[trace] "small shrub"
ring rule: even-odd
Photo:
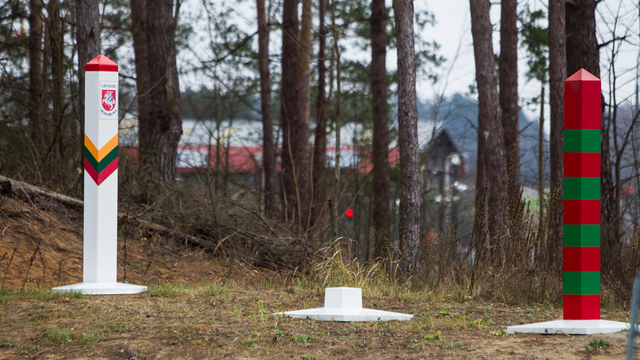
[[[68,330],[64,329],[62,330],[56,329],[51,329],[53,330],[48,330],[42,333],[40,336],[46,344],[50,344],[55,343],[62,344],[70,342],[71,340],[69,336]]]
[[[315,340],[315,338],[309,335],[303,334],[297,334],[293,336],[292,339],[299,342],[303,342],[305,343],[310,341]]]
[[[586,350],[591,351],[597,348],[606,348],[611,347],[611,344],[607,341],[603,339],[598,338],[590,341],[589,343],[585,348]]]
[[[441,349],[452,349],[466,345],[463,343],[455,342],[451,341],[453,342],[445,343],[441,344]]]
[[[440,330],[439,329],[436,333],[432,334],[425,335],[425,339],[430,340],[434,340],[438,339],[438,340],[442,339],[442,335]]]
[[[82,333],[82,337],[83,345],[89,349],[94,347],[96,343],[101,341],[104,337],[97,332],[93,330],[92,330],[85,333]]]

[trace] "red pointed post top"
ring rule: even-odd
[[[577,72],[565,80],[565,85],[564,94],[565,98],[564,107],[564,129],[596,130],[600,130],[601,126],[601,83],[599,79],[584,69],[582,69]]]
[[[100,55],[95,58],[87,63],[85,66],[85,71],[107,71],[118,72],[118,65],[107,57],[103,55]]]
[[[581,69],[565,80],[566,82],[579,81],[601,81],[598,78],[584,69]]]

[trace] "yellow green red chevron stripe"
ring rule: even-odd
[[[97,161],[100,161],[106,156],[115,148],[118,146],[118,136],[117,134],[110,140],[99,150],[96,147],[85,133],[85,149],[89,151]]]
[[[85,148],[84,152],[85,158],[84,164],[85,170],[91,177],[98,186],[111,175],[117,169],[118,163],[118,136],[116,135],[99,150],[96,147],[85,133]]]

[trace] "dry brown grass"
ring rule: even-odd
[[[52,294],[48,288],[57,285],[55,266],[58,258],[76,259],[63,268],[60,285],[80,281],[81,238],[78,231],[67,230],[78,226],[78,214],[48,207],[38,199],[34,199],[39,212],[29,205],[14,199],[2,198],[4,217],[0,217],[3,233],[0,243],[6,250],[18,249],[12,261],[9,254],[0,260],[0,272],[8,266],[4,290],[0,293],[0,358],[110,358],[149,359],[153,358],[364,359],[428,358],[443,359],[479,358],[494,359],[531,358],[574,359],[620,356],[624,353],[625,334],[591,336],[557,337],[531,335],[503,336],[507,325],[560,318],[560,309],[552,303],[514,306],[467,295],[465,286],[446,285],[430,288],[418,280],[397,282],[393,257],[372,267],[364,267],[349,257],[349,252],[334,248],[309,272],[277,271],[258,268],[236,256],[212,257],[201,249],[187,247],[134,228],[121,232],[128,237],[127,264],[120,247],[119,277],[121,281],[126,268],[129,281],[149,285],[148,293],[129,296],[80,296],[73,294]],[[365,307],[415,314],[413,321],[354,323],[326,322],[273,317],[274,312],[323,306],[323,287],[337,285],[362,286]],[[613,347],[585,350],[587,345],[596,337],[608,341]],[[604,319],[624,320],[627,314],[616,310],[603,311]],[[43,256],[31,260],[39,243]],[[21,291],[28,267],[30,279]]]

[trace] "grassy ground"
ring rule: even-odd
[[[359,269],[356,262],[345,265],[339,257],[321,264],[305,275],[270,272],[254,268],[242,259],[214,257],[200,249],[188,247],[135,228],[123,229],[119,244],[118,279],[150,286],[144,294],[121,296],[80,296],[76,294],[51,294],[50,287],[80,282],[82,278],[82,238],[81,213],[35,199],[37,206],[0,196],[0,358],[173,359],[459,359],[578,359],[623,358],[627,333],[589,336],[505,335],[506,326],[561,318],[561,311],[549,304],[534,304],[524,307],[482,302],[464,295],[464,289],[451,289],[440,292],[425,290],[408,291],[391,280],[382,269]],[[415,314],[412,321],[350,323],[314,321],[275,317],[272,313],[323,306],[324,287],[336,285],[362,286],[363,305],[369,308]],[[629,316],[627,312],[608,309],[601,314],[604,319],[623,321]]]
[[[168,283],[150,286],[148,293],[130,296],[88,296],[52,294],[45,290],[20,293],[3,291],[0,301],[0,358],[124,358],[135,359],[176,358],[199,359],[203,358],[262,359],[580,359],[623,358],[627,333],[589,336],[504,335],[507,325],[561,318],[561,312],[546,305],[525,308],[469,301],[459,303],[448,301],[435,301],[433,294],[401,291],[387,296],[370,296],[364,293],[364,307],[415,314],[413,321],[349,323],[316,321],[274,317],[273,312],[322,306],[323,293],[303,283],[277,284],[265,277],[260,281],[235,282],[220,276],[208,283],[200,284]],[[624,320],[626,315],[621,312],[603,312],[603,319]]]

